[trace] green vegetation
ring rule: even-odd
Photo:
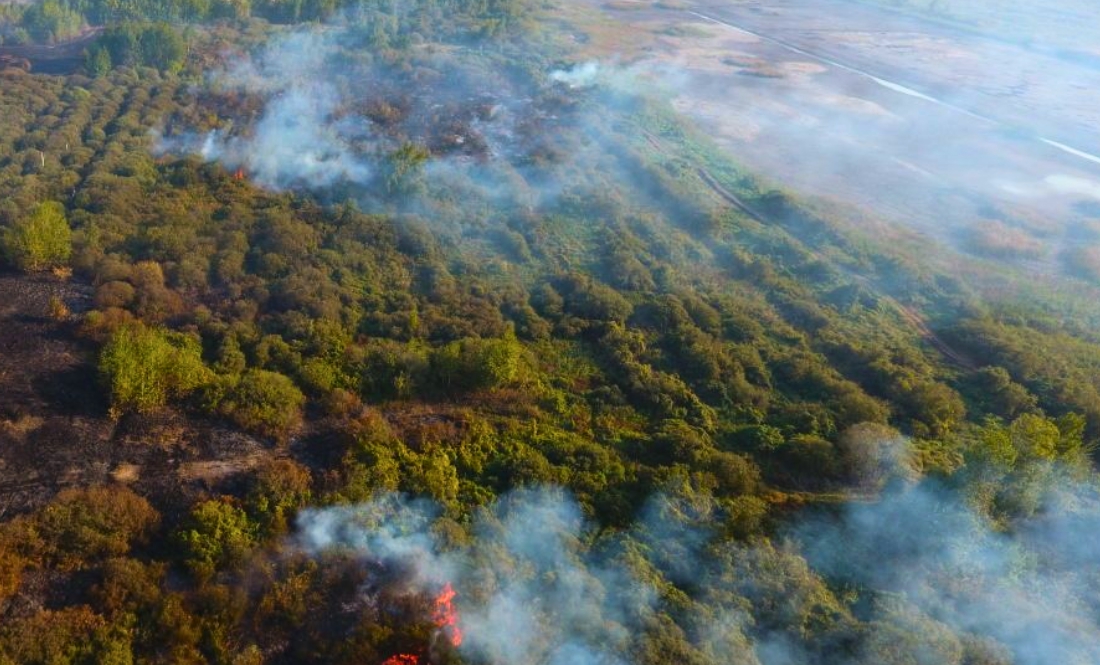
[[[379,134],[369,184],[338,183],[320,191],[268,191],[213,162],[152,151],[155,132],[224,130],[246,138],[264,111],[258,94],[203,86],[227,46],[253,46],[278,29],[255,22],[182,30],[151,21],[214,21],[258,16],[288,22],[323,18],[343,7],[339,2],[56,3],[93,24],[122,18],[90,47],[86,74],[5,77],[0,98],[0,213],[5,261],[30,271],[68,264],[91,296],[74,334],[98,353],[98,370],[120,432],[146,443],[148,477],[105,486],[114,458],[38,507],[0,521],[0,662],[373,663],[431,641],[430,602],[387,587],[392,572],[343,550],[306,557],[287,536],[303,508],[349,506],[390,491],[431,500],[439,507],[430,531],[454,550],[477,542],[493,503],[518,488],[564,486],[594,528],[568,544],[573,559],[597,552],[652,588],[654,608],[637,634],[612,646],[633,664],[758,662],[749,644],[798,647],[814,663],[1008,663],[997,640],[950,626],[897,591],[818,567],[786,537],[802,515],[830,515],[846,498],[870,505],[908,486],[945,493],[1001,537],[1026,532],[1057,487],[1096,482],[1091,449],[1100,434],[1100,312],[1088,297],[1019,291],[999,299],[980,292],[987,275],[965,281],[919,259],[941,249],[861,231],[836,211],[766,187],[677,120],[664,103],[597,90],[569,90],[545,81],[558,47],[516,35],[533,18],[519,2],[366,3],[341,55],[349,73],[325,84],[366,91],[339,112],[368,116]],[[533,111],[514,124],[518,157],[508,159],[454,138],[495,113],[490,93],[530,98]],[[467,89],[415,113],[410,108],[451,80],[476,81],[486,71],[499,86],[466,107]],[[226,477],[162,475],[160,455],[223,465]],[[697,545],[706,565],[686,576],[671,545]],[[639,526],[648,498],[667,496],[665,519]],[[498,590],[489,577],[462,593],[473,602]],[[243,461],[218,457],[243,442],[255,453]],[[515,562],[504,574],[556,577]],[[155,433],[176,428],[201,434],[156,441]],[[1026,238],[987,251],[1027,253]],[[491,48],[464,47],[473,35],[492,38]],[[481,662],[449,651],[437,662]],[[389,85],[363,85],[365,71]],[[629,621],[611,613],[593,623]]]
[[[165,405],[170,397],[182,397],[207,382],[208,372],[203,365],[198,341],[186,335],[147,327],[141,324],[126,324],[115,330],[103,349],[98,367],[111,396],[113,410],[117,413],[131,411],[146,412]]]
[[[229,501],[221,499],[211,499],[195,506],[179,535],[179,542],[183,550],[183,562],[193,573],[201,578],[209,578],[220,568],[242,561],[254,543],[253,527],[244,511]]]
[[[242,428],[277,438],[286,437],[300,422],[304,396],[291,379],[278,373],[265,370],[251,369],[239,376],[227,377],[220,381],[212,398],[214,409],[226,416]]]
[[[163,72],[176,73],[183,67],[187,51],[187,45],[182,36],[167,23],[151,24],[127,24],[106,30],[86,54],[86,62],[90,73],[101,76],[106,74],[115,64],[133,67],[151,67]]]
[[[25,271],[36,271],[65,265],[71,254],[71,231],[66,219],[64,206],[56,201],[38,204],[30,214],[17,220],[4,231],[2,241],[3,254],[10,265]]]
[[[56,0],[45,0],[41,2],[28,4],[26,9],[22,16],[22,28],[35,42],[57,42],[76,36],[84,23],[81,14],[67,4]]]

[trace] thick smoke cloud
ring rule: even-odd
[[[675,87],[671,100],[676,109],[694,120],[739,162],[757,174],[800,195],[860,208],[866,220],[885,220],[962,250],[1003,261],[1008,254],[1026,270],[1056,271],[1075,230],[1100,193],[1096,151],[1098,107],[1089,92],[1097,75],[1090,19],[1097,11],[1089,3],[1067,0],[1040,3],[963,0],[957,2],[792,0],[773,8],[767,3],[691,3],[682,10],[607,12],[607,17],[650,38],[639,37],[636,54],[643,62],[680,64],[686,84]],[[987,236],[990,224],[1010,226],[1021,243]],[[948,15],[981,29],[958,30],[939,19]]]
[[[411,84],[379,65],[355,57],[367,53],[346,16],[343,23],[296,30],[275,38],[254,55],[241,57],[208,76],[207,87],[219,96],[250,96],[261,101],[258,118],[235,118],[228,127],[200,135],[180,126],[155,137],[157,153],[190,153],[246,174],[260,185],[272,189],[305,189],[322,194],[338,185],[354,185],[365,198],[381,194],[364,186],[372,184],[380,191],[386,157],[401,146],[401,133],[416,143],[439,142],[441,120],[453,120],[458,127],[445,138],[447,154],[435,154],[428,167],[440,178],[453,177],[456,170],[465,178],[483,178],[483,161],[498,159],[506,162],[522,158],[516,126],[519,119],[533,115],[532,100],[493,77],[448,61],[439,68],[451,79],[414,82],[424,90],[408,89]],[[382,116],[389,114],[404,116],[398,121]]]
[[[493,202],[499,210],[510,204],[526,209],[555,199],[568,189],[593,187],[592,170],[620,183],[633,182],[608,156],[605,133],[610,111],[620,108],[641,92],[680,84],[675,68],[652,64],[636,67],[592,60],[533,72],[513,70],[472,44],[439,50],[411,48],[401,66],[393,67],[375,54],[352,17],[344,16],[340,24],[299,28],[275,38],[250,56],[240,56],[207,77],[205,109],[221,117],[221,129],[197,133],[183,121],[172,120],[154,137],[157,154],[193,154],[242,174],[266,188],[307,190],[325,199],[354,197],[364,210],[394,206],[438,219],[457,214],[453,209],[442,213],[430,199]],[[430,189],[392,181],[394,154],[409,143],[429,149],[421,171]]]
[[[602,70],[600,64],[596,61],[588,61],[567,69],[560,69],[552,71],[549,76],[551,80],[563,83],[572,88],[585,87],[593,85],[597,82]]]
[[[490,664],[543,663],[550,665],[614,665],[622,662],[615,653],[624,648],[631,635],[630,625],[652,610],[653,593],[632,577],[624,566],[614,564],[605,556],[585,550],[581,543],[591,535],[577,505],[560,491],[546,489],[514,491],[481,516],[475,525],[476,543],[463,551],[445,551],[430,529],[438,510],[427,502],[410,502],[394,495],[384,495],[365,505],[304,511],[298,518],[299,545],[314,554],[330,548],[349,548],[373,562],[411,568],[410,584],[415,592],[432,593],[448,581],[461,590],[478,589],[477,599],[460,596],[461,628],[466,637],[461,649]]]
[[[338,111],[343,100],[324,74],[326,63],[333,53],[338,41],[331,35],[315,31],[299,31],[279,39],[256,58],[237,61],[229,69],[213,74],[210,83],[216,89],[246,95],[262,95],[266,100],[262,114],[247,135],[229,135],[218,130],[200,136],[188,133],[173,139],[158,138],[158,149],[162,152],[187,152],[199,154],[204,160],[222,162],[228,169],[245,171],[262,186],[277,189],[296,187],[319,189],[330,187],[339,182],[366,183],[372,175],[372,169],[354,145],[371,139],[370,127],[364,122],[338,118]]]
[[[466,636],[460,652],[473,662],[561,665],[629,665],[637,661],[639,639],[662,612],[674,612],[658,587],[671,583],[704,597],[708,613],[689,617],[691,644],[711,662],[773,665],[864,664],[888,662],[961,663],[964,651],[959,639],[996,640],[1019,665],[1056,665],[1100,662],[1100,596],[1097,591],[1100,545],[1090,536],[1100,525],[1100,499],[1094,487],[1076,485],[1046,494],[1036,515],[1006,528],[996,528],[955,491],[928,483],[896,487],[873,503],[852,502],[830,518],[803,519],[785,529],[785,546],[720,542],[707,525],[715,519],[714,506],[668,496],[653,497],[632,529],[612,535],[597,534],[568,495],[557,489],[517,490],[503,497],[475,520],[473,545],[448,551],[433,534],[432,525],[440,510],[430,504],[386,494],[365,505],[305,511],[298,519],[298,545],[315,554],[335,547],[350,548],[366,559],[411,567],[413,591],[430,593],[449,581],[459,590],[460,627]],[[828,583],[835,589],[860,589],[862,628],[852,618],[837,621],[833,630],[846,631],[842,640],[811,639],[796,626],[800,610]]]

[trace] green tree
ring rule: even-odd
[[[166,72],[176,73],[182,68],[187,52],[187,45],[183,37],[168,24],[160,23],[144,27],[140,32],[138,38],[141,64]]]
[[[130,323],[117,330],[108,341],[101,354],[99,365],[99,371],[110,391],[113,412],[117,415],[128,411],[147,412],[165,405],[170,397],[181,397],[209,382],[210,371],[202,363],[200,342],[192,336],[144,326],[139,323]]]
[[[431,370],[440,387],[448,391],[482,390],[498,388],[516,379],[521,365],[522,347],[510,333],[503,339],[466,339],[448,344],[434,351],[431,357]]]
[[[301,410],[306,398],[291,379],[281,374],[267,370],[251,369],[239,377],[230,377],[225,380],[228,385],[223,385],[221,394],[213,400],[216,410],[242,427],[273,438],[282,439],[295,429],[302,419]]]
[[[183,547],[184,564],[200,579],[208,579],[219,569],[243,560],[255,543],[255,529],[244,511],[227,497],[220,499],[213,499],[201,502],[192,509],[186,524],[179,534],[178,539]]]
[[[419,186],[424,165],[430,157],[429,151],[422,146],[412,143],[405,143],[386,158],[384,172],[384,182],[387,193],[393,196],[402,196],[414,192]]]
[[[16,221],[3,235],[3,253],[8,262],[23,271],[36,271],[62,265],[68,261],[71,253],[71,233],[63,204],[51,201],[38,204],[31,214]]]
[[[164,72],[176,73],[182,68],[188,51],[187,41],[171,26],[165,23],[127,24],[113,27],[103,33],[90,53],[90,60],[93,65],[98,62],[99,52],[106,51],[110,61],[114,65],[144,66],[154,68]]]
[[[105,47],[101,45],[97,45],[90,50],[86,59],[86,68],[91,76],[100,77],[107,75],[113,67],[113,64],[109,50]]]
[[[71,37],[79,33],[83,20],[80,14],[57,0],[44,0],[29,7],[23,17],[23,23],[24,27],[36,41],[43,42],[60,41]]]

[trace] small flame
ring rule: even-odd
[[[234,174],[233,178],[236,180],[241,180],[245,179],[245,172],[243,168],[238,168]]]
[[[450,583],[446,583],[440,592],[434,599],[434,604],[431,618],[438,631],[433,633],[433,642],[439,635],[443,635],[453,647],[458,647],[463,642],[463,634],[457,625],[458,616],[453,604],[453,600],[457,595]],[[380,665],[420,665],[420,657],[412,654],[396,654],[383,661]]]
[[[457,595],[450,583],[447,582],[435,600],[435,605],[432,618],[436,625],[447,637],[452,645],[456,647],[460,646],[463,640],[463,634],[457,625],[458,616],[453,604],[453,600]]]

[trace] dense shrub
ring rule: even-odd
[[[3,255],[10,264],[24,271],[36,271],[66,264],[71,254],[71,233],[63,205],[55,201],[38,204],[30,214],[20,218],[10,227],[3,230],[2,241]]]
[[[305,397],[289,377],[267,370],[251,369],[238,376],[221,377],[213,389],[216,394],[211,401],[212,408],[243,428],[272,438],[283,439],[291,434],[301,421]]]
[[[147,327],[139,323],[129,323],[116,330],[100,353],[99,371],[109,390],[113,412],[120,414],[129,411],[146,412],[165,405],[170,397],[181,397],[210,381],[210,372],[202,363],[200,343],[193,337],[160,329]]]

